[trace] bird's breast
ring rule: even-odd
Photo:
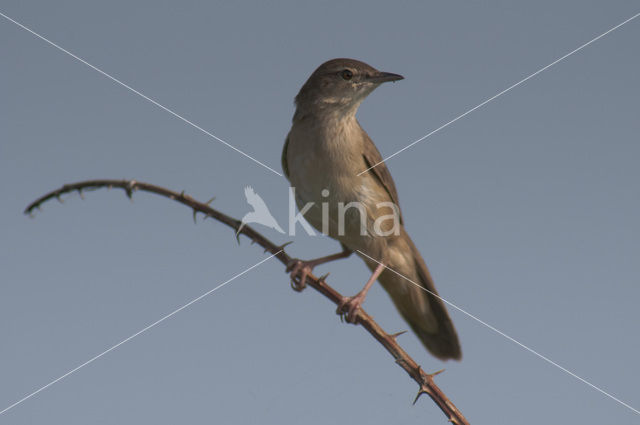
[[[296,202],[301,211],[307,208],[304,217],[316,229],[342,242],[352,249],[363,249],[375,242],[371,234],[379,203],[390,201],[388,195],[368,172],[358,177],[359,172],[367,167],[363,159],[361,128],[354,119],[355,125],[331,126],[294,125],[288,137],[287,160],[290,182],[295,192]]]

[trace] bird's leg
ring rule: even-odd
[[[363,303],[370,288],[384,270],[385,268],[384,264],[379,263],[369,279],[366,283],[362,290],[352,297],[343,297],[337,309],[336,313],[345,318],[348,323],[355,323],[356,315],[357,311]]]
[[[308,275],[312,273],[313,268],[321,264],[348,257],[354,252],[343,245],[343,250],[342,252],[322,257],[312,260],[304,261],[297,259],[292,259],[287,266],[286,272],[290,272],[292,288],[298,292],[303,290],[306,286],[306,279]]]

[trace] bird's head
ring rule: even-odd
[[[327,109],[344,113],[355,113],[361,102],[376,88],[384,82],[403,80],[403,76],[387,72],[382,72],[363,62],[357,60],[340,58],[327,61],[317,68],[302,87],[295,100],[297,107],[308,112]]]

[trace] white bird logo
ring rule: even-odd
[[[251,186],[246,186],[244,191],[247,202],[254,210],[242,216],[241,224],[237,232],[238,234],[246,224],[257,223],[276,230],[281,233],[286,233],[279,225],[269,210],[263,199],[257,194]]]

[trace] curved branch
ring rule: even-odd
[[[55,198],[61,201],[60,196],[67,193],[76,192],[81,196],[83,191],[94,190],[102,188],[120,188],[124,190],[127,196],[131,198],[134,191],[138,190],[157,194],[171,199],[190,207],[193,211],[194,222],[197,213],[203,213],[207,217],[211,217],[235,230],[238,238],[241,233],[259,245],[272,254],[285,265],[289,264],[292,258],[284,252],[284,245],[278,246],[251,227],[246,225],[241,227],[241,221],[231,217],[209,206],[213,199],[205,203],[197,201],[183,192],[178,193],[159,186],[132,180],[104,180],[84,181],[65,185],[58,189],[48,193],[34,201],[25,209],[25,213],[30,215],[44,203]],[[359,324],[364,328],[394,357],[395,361],[420,386],[414,404],[422,394],[427,394],[438,406],[447,417],[451,423],[458,425],[469,425],[468,421],[435,383],[433,378],[442,371],[431,374],[426,373],[400,346],[396,341],[397,334],[388,334],[362,309],[358,309],[355,324]],[[309,274],[306,283],[329,299],[337,306],[344,297],[323,279]]]

